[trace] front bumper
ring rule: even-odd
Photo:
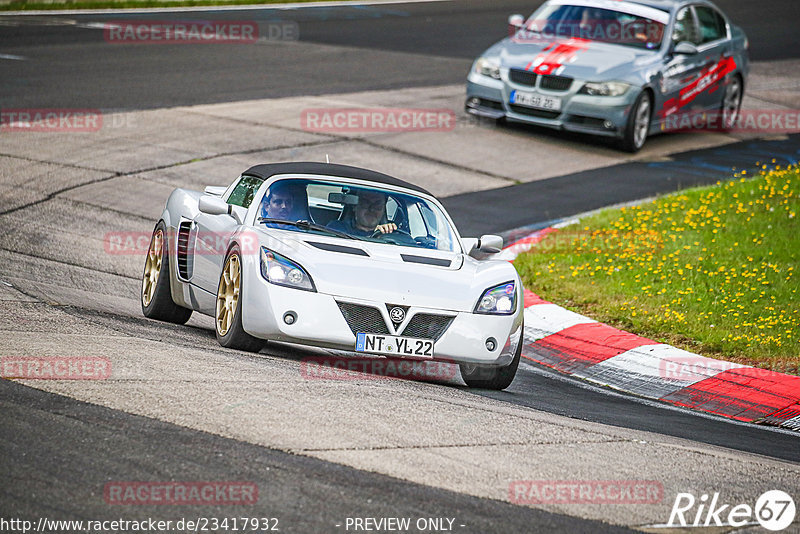
[[[606,97],[577,94],[585,81],[575,80],[567,91],[553,91],[514,83],[508,77],[508,69],[501,69],[501,79],[498,80],[472,72],[468,75],[465,106],[465,111],[473,115],[497,120],[503,118],[509,121],[531,124],[556,129],[610,137],[621,137],[624,132],[630,110],[638,95],[638,91],[631,89],[620,97]],[[523,91],[561,99],[562,104],[559,112],[552,112],[519,105],[512,105],[509,101],[513,90]]]
[[[254,337],[350,351],[355,349],[355,336],[336,302],[344,302],[374,307],[383,313],[387,311],[385,303],[365,301],[294,289],[271,284],[262,278],[256,269],[243,270],[242,307],[242,322],[244,330]],[[489,315],[429,309],[411,306],[407,312],[409,320],[417,313],[452,316],[452,322],[434,344],[434,359],[459,363],[472,363],[501,366],[510,364],[522,337],[522,295],[519,289],[517,313],[507,316]],[[486,339],[492,336],[497,342],[493,352],[486,349]],[[297,319],[291,324],[286,324],[283,318],[289,312],[293,312]]]

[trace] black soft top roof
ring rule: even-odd
[[[336,164],[313,162],[290,162],[286,163],[258,164],[248,169],[243,174],[255,176],[265,180],[275,175],[284,174],[312,174],[357,179],[406,188],[415,191],[432,196],[430,192],[418,186],[379,172],[351,166]]]

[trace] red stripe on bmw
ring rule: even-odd
[[[576,38],[572,38],[566,41],[555,41],[551,43],[530,63],[526,66],[526,70],[530,70],[533,66],[533,72],[543,75],[552,74],[565,64],[571,61],[579,52],[587,49],[589,41],[585,39]]]
[[[727,75],[736,70],[737,66],[735,60],[731,57],[723,57],[715,65],[703,70],[697,80],[688,85],[680,91],[679,97],[670,99],[665,102],[661,113],[663,117],[670,115],[678,111],[696,99],[701,93],[710,88],[716,88],[720,81],[724,79]]]

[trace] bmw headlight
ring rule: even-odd
[[[271,283],[278,285],[309,291],[316,291],[313,281],[305,270],[298,264],[281,255],[262,247],[260,255],[261,259],[261,272],[263,277]]]
[[[474,71],[479,74],[496,79],[500,79],[500,67],[499,63],[496,59],[492,59],[481,57],[476,60],[474,67]]]
[[[598,83],[588,82],[579,91],[580,94],[586,94],[594,96],[611,96],[613,97],[620,96],[626,93],[630,87],[629,84],[621,82],[606,82]]]
[[[516,311],[516,289],[514,281],[510,281],[494,287],[487,289],[480,298],[475,309],[475,313],[487,314],[510,315]]]

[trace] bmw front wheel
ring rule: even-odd
[[[642,91],[632,107],[630,112],[621,143],[623,150],[633,153],[638,152],[644,145],[650,129],[652,101],[648,91]]]

